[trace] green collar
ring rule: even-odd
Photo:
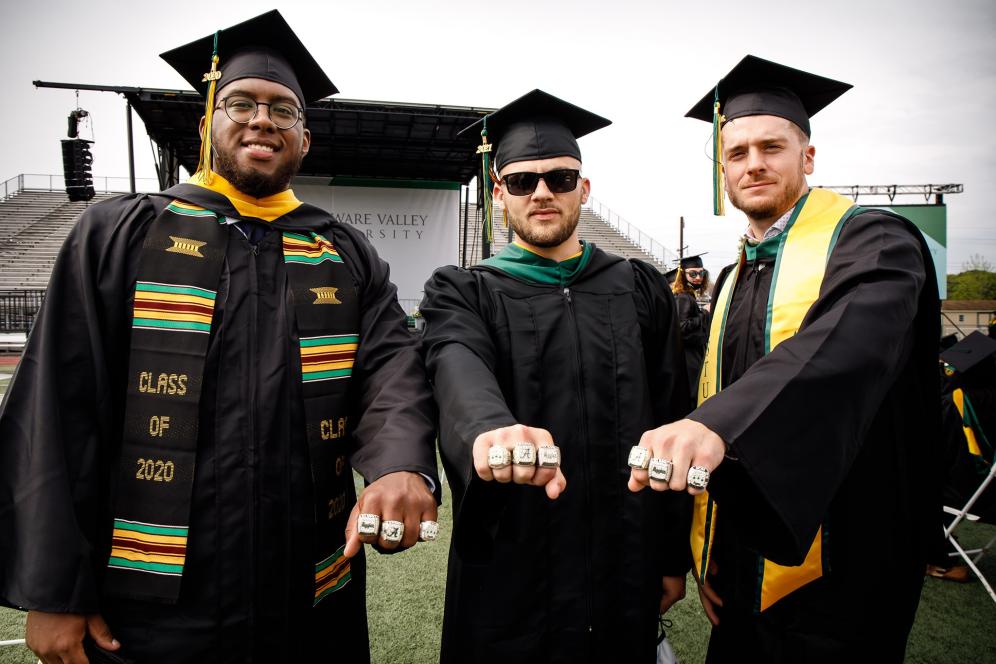
[[[779,236],[772,237],[759,243],[753,244],[749,241],[744,243],[744,247],[747,261],[752,261],[760,259],[776,258],[781,239],[779,234]]]
[[[581,241],[582,250],[579,254],[560,262],[554,261],[538,255],[514,243],[509,244],[496,255],[484,260],[481,264],[501,271],[516,279],[538,285],[567,286],[573,282],[589,263],[594,251],[594,245]]]

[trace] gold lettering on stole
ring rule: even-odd
[[[170,416],[163,415],[161,416],[153,416],[150,418],[149,429],[149,434],[154,437],[163,437],[165,433],[170,427]]]
[[[320,424],[320,432],[322,440],[332,440],[340,438],[345,435],[347,419],[346,417],[341,417],[336,419],[330,419],[322,420]]]

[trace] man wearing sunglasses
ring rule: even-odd
[[[431,535],[437,504],[427,481],[435,482],[434,407],[417,344],[408,332],[387,267],[362,235],[333,221],[329,212],[300,202],[288,187],[311,143],[302,107],[337,90],[277,11],[273,11],[162,55],[206,98],[200,166],[191,180],[159,194],[123,196],[91,207],[73,229],[55,267],[45,302],[0,417],[0,603],[29,609],[25,639],[44,662],[204,662],[369,661],[365,606],[363,541],[400,551]],[[357,502],[352,468],[369,483]],[[355,527],[359,511],[367,532]]]
[[[590,192],[576,138],[610,124],[605,119],[537,90],[503,107],[466,131],[484,130],[496,146],[493,196],[516,235],[513,244],[469,271],[449,266],[436,272],[427,284],[421,311],[426,320],[424,347],[440,413],[440,451],[454,497],[455,518],[442,641],[442,662],[624,661],[654,663],[659,615],[682,597],[689,560],[687,529],[690,504],[684,494],[630,494],[626,489],[627,455],[646,430],[681,417],[689,406],[674,300],[663,277],[652,266],[608,254],[578,237],[579,214]]]

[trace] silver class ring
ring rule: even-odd
[[[393,520],[385,520],[381,525],[381,536],[385,541],[397,543],[402,540],[404,533],[404,525],[402,522]]]
[[[495,445],[490,448],[488,454],[488,464],[493,469],[500,469],[508,466],[511,462],[511,454],[507,448],[499,445]]]
[[[376,536],[380,529],[381,521],[379,516],[375,514],[362,513],[357,516],[357,530],[358,534],[368,536]]]
[[[538,447],[538,466],[544,468],[556,468],[560,466],[561,460],[561,455],[559,447],[552,445],[547,445]]]
[[[420,522],[419,539],[423,541],[433,541],[437,539],[439,530],[439,524],[435,521],[428,520]]]
[[[672,474],[673,464],[669,459],[661,458],[652,458],[649,463],[648,472],[650,479],[668,483]]]
[[[638,446],[634,446],[630,451],[628,459],[628,465],[634,469],[647,470],[651,458],[651,454],[648,448]]]
[[[532,443],[526,442],[515,444],[512,454],[512,464],[519,466],[533,466],[536,462],[536,449]]]
[[[699,466],[690,466],[687,477],[687,482],[688,486],[699,489],[705,489],[709,483],[710,475],[709,471],[705,467]]]

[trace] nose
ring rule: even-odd
[[[256,113],[248,125],[252,128],[268,131],[275,131],[276,127],[270,116],[270,105],[266,103],[257,103]]]
[[[757,148],[751,147],[748,152],[747,159],[747,172],[751,174],[762,172],[765,170],[765,163],[763,150]]]
[[[539,178],[536,188],[532,195],[532,199],[548,200],[553,198],[553,194],[547,186],[545,179]]]

